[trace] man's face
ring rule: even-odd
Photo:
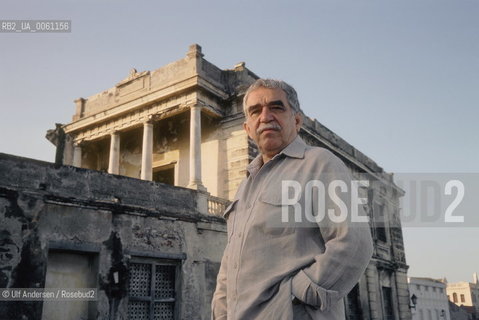
[[[260,87],[250,92],[246,102],[246,119],[244,127],[250,138],[255,142],[264,158],[268,160],[278,153],[294,140],[301,125],[302,121],[300,113],[293,114],[293,110],[287,101],[286,95],[284,91],[280,89],[272,89]]]

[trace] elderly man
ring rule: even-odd
[[[243,103],[246,120],[243,126],[248,135],[257,145],[260,153],[247,167],[247,178],[242,182],[232,203],[225,211],[224,215],[227,220],[228,240],[222,260],[212,304],[212,319],[274,319],[345,319],[342,299],[355,285],[364,271],[372,255],[372,243],[368,224],[363,221],[356,223],[350,219],[352,189],[351,177],[345,164],[325,148],[307,146],[298,135],[302,122],[302,115],[295,90],[285,82],[268,79],[258,79],[246,92]],[[356,214],[362,210],[362,206],[357,206]]]

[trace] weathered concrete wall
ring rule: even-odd
[[[198,193],[193,190],[138,180],[70,166],[55,166],[49,163],[0,154],[0,231],[3,247],[8,249],[8,254],[3,255],[0,270],[0,287],[19,288],[42,288],[45,284],[49,250],[58,249],[69,252],[83,252],[95,255],[98,260],[98,272],[95,276],[99,293],[94,319],[126,319],[128,306],[128,270],[131,257],[144,257],[175,260],[180,264],[180,289],[177,293],[179,319],[209,319],[209,305],[226,238],[224,222],[219,218],[198,213]],[[42,319],[42,302],[0,302],[0,319]],[[112,279],[114,271],[119,272],[119,283],[115,284]]]

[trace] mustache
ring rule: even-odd
[[[279,131],[281,130],[281,126],[279,124],[275,123],[266,123],[268,124],[264,124],[260,125],[256,131],[256,132],[258,135],[262,133],[263,131],[268,130],[272,130]]]

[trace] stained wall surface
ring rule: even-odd
[[[88,319],[126,319],[129,312],[142,312],[131,307],[131,287],[139,284],[132,283],[131,265],[139,261],[152,264],[176,266],[174,311],[179,319],[209,319],[209,306],[226,237],[224,221],[219,217],[203,215],[197,210],[198,200],[197,191],[67,166],[60,166],[28,159],[0,154],[0,217],[2,249],[9,250],[2,257],[0,272],[0,288],[22,288],[65,287],[94,287],[98,289],[98,300],[93,303],[76,304],[64,301],[61,308],[54,303],[30,302],[0,302],[0,319],[78,319],[77,315],[88,315]]]

